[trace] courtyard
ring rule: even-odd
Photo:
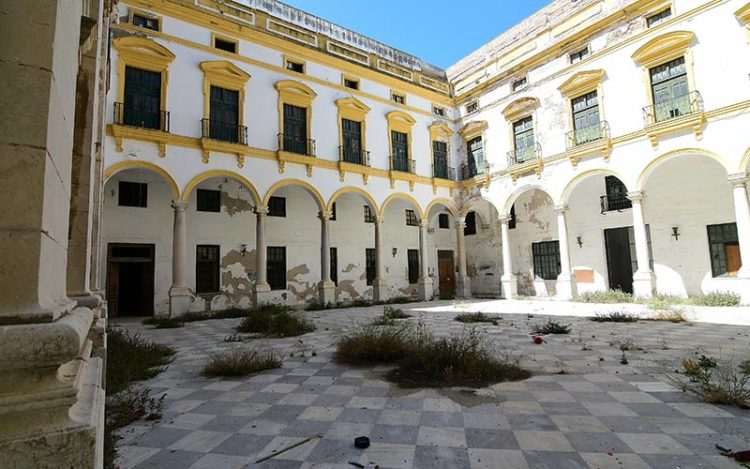
[[[154,397],[166,395],[160,421],[139,421],[120,430],[118,465],[122,468],[360,468],[649,468],[741,467],[721,454],[716,445],[736,451],[750,449],[750,411],[731,406],[705,404],[697,395],[680,390],[682,358],[704,355],[719,359],[741,361],[750,358],[750,311],[746,308],[684,308],[689,322],[647,321],[620,323],[590,321],[591,316],[623,311],[643,317],[655,314],[643,305],[602,305],[547,301],[471,300],[405,304],[398,306],[437,337],[459,333],[466,327],[477,327],[497,354],[518,359],[534,376],[523,381],[501,383],[481,389],[402,389],[382,378],[390,366],[360,367],[346,366],[333,361],[336,340],[348,331],[370,323],[383,312],[383,306],[304,312],[318,327],[314,332],[287,339],[249,338],[241,343],[228,342],[240,319],[221,319],[189,323],[178,329],[154,329],[133,319],[115,319],[111,323],[159,343],[176,346],[178,351],[169,367],[155,378],[137,384],[150,388]],[[213,352],[233,347],[276,350],[284,360],[281,368],[241,378],[205,378],[200,371]],[[542,344],[535,344],[529,330],[550,320],[570,325],[570,334],[544,335]],[[497,324],[465,325],[453,319],[458,313],[481,312],[498,315]],[[368,435],[372,444],[365,450],[354,448],[353,439]]]

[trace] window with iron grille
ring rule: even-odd
[[[219,267],[220,247],[216,245],[196,245],[196,293],[215,293],[220,291],[219,280]]]
[[[737,228],[736,223],[727,223],[723,224],[709,225],[707,227],[712,274],[713,277],[726,276],[735,276],[741,265]]]
[[[116,123],[121,124],[152,129],[162,129],[161,114],[161,73],[145,70],[129,66],[125,66],[125,73],[124,99],[122,111],[116,115]]]
[[[572,100],[573,121],[575,133],[575,143],[578,145],[603,138],[602,137],[598,99],[596,90]]]
[[[512,82],[512,91],[517,91],[523,88],[527,85],[527,78],[523,77]]]
[[[214,47],[217,49],[232,53],[237,53],[237,44],[236,42],[215,37],[214,40]]]
[[[534,271],[535,278],[540,278],[546,280],[556,280],[561,271],[561,267],[559,245],[559,241],[548,241],[542,242],[532,243],[532,248]]]
[[[405,133],[396,131],[392,131],[391,134],[392,156],[393,160],[393,169],[398,171],[409,172],[409,167],[408,140],[408,135]]]
[[[330,276],[333,283],[338,287],[338,269],[337,252],[337,248],[331,246],[330,251]]]
[[[283,137],[282,150],[305,155],[309,154],[307,146],[307,108],[296,106],[284,103],[283,108]]]
[[[284,290],[287,288],[286,277],[286,247],[273,247],[269,246],[267,249],[267,280],[271,290]]]
[[[447,142],[437,141],[432,141],[433,150],[434,172],[434,177],[446,179],[448,178],[448,167],[447,163],[448,147]]]
[[[337,215],[337,210],[335,201],[332,205],[331,216],[330,221],[336,221]]]
[[[467,142],[467,159],[469,170],[468,177],[474,177],[479,173],[478,169],[482,167],[484,157],[483,156],[483,145],[482,136],[473,138]]]
[[[532,117],[528,116],[513,123],[514,142],[514,146],[516,157],[516,163],[521,163],[529,160],[534,156],[535,148],[535,141],[533,121]]]
[[[418,226],[419,224],[416,214],[414,210],[407,209],[405,210],[406,220],[406,225],[409,226]]]
[[[515,229],[516,227],[516,221],[517,223],[516,216],[515,205],[512,205],[510,212],[510,218],[508,222],[508,228],[511,229]]]
[[[217,190],[197,189],[197,211],[204,212],[221,212],[221,191]]]
[[[587,45],[587,47],[578,51],[574,52],[569,55],[571,65],[572,64],[579,62],[584,59],[590,55],[590,50]]]
[[[361,134],[361,123],[347,119],[342,119],[342,130],[343,156],[342,154],[343,161],[358,164],[363,164],[362,157]]]
[[[376,220],[371,208],[369,205],[365,205],[364,208],[364,219],[365,223],[375,223]]]
[[[373,285],[376,274],[376,250],[371,248],[366,248],[366,285]]]
[[[465,220],[464,235],[475,235],[477,231],[476,228],[476,214],[473,210],[466,215]]]
[[[231,90],[215,86],[210,86],[210,109],[209,138],[236,143],[240,141],[239,120],[239,92],[235,90]]]
[[[603,204],[602,211],[618,211],[630,208],[632,207],[632,202],[627,197],[627,190],[624,184],[615,176],[606,176],[605,178],[606,202],[607,203]]]
[[[268,216],[279,217],[286,217],[286,199],[283,197],[277,197],[273,196],[269,198],[268,209]]]
[[[159,18],[148,17],[144,15],[134,13],[132,16],[132,24],[135,26],[156,31],[159,31]]]
[[[409,284],[414,284],[418,283],[419,275],[419,251],[415,249],[408,249],[407,252],[407,258],[408,276]]]
[[[646,18],[647,27],[651,27],[659,24],[665,21],[671,17],[671,8],[667,8],[659,12]]]
[[[148,187],[147,183],[119,181],[118,188],[118,206],[135,207],[147,207],[148,191]]]
[[[654,121],[659,122],[691,113],[691,104],[689,96],[689,87],[684,56],[661,65],[650,69],[650,74],[654,107]]]
[[[392,101],[399,104],[405,104],[406,100],[405,96],[397,93],[392,93]]]
[[[439,214],[438,223],[440,229],[450,229],[449,216],[448,214],[442,213],[444,214]]]

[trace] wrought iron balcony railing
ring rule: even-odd
[[[683,116],[698,113],[703,111],[703,101],[699,91],[694,91],[685,95],[657,103],[653,105],[644,107],[643,110],[645,125],[650,125]]]
[[[282,133],[277,134],[279,147],[280,151],[290,152],[313,157],[316,155],[316,142],[312,139],[306,139],[295,136],[287,135]]]
[[[577,146],[611,137],[610,136],[610,131],[608,121],[601,121],[599,124],[577,129],[567,133],[567,148],[569,149]]]
[[[450,180],[456,180],[455,168],[448,167],[447,165],[433,164],[433,177],[436,178]]]
[[[407,159],[399,158],[391,156],[390,161],[390,170],[393,171],[406,172],[414,174],[417,172],[415,170],[416,166],[415,160],[411,159]]]
[[[124,125],[164,131],[169,132],[170,115],[168,111],[161,111],[157,109],[147,108],[135,106],[127,103],[120,103],[114,103],[114,123],[117,125]]]
[[[533,160],[541,159],[542,153],[541,145],[537,143],[534,146],[521,149],[512,150],[507,153],[508,163],[508,167],[511,167],[523,164]]]
[[[202,121],[202,137],[211,139],[224,141],[243,145],[247,145],[247,127],[245,126],[204,118]]]
[[[341,162],[363,165],[364,166],[370,166],[370,151],[358,150],[339,146],[339,157]]]
[[[476,176],[486,174],[489,172],[489,165],[483,161],[477,163],[471,162],[467,163],[463,163],[460,168],[460,180],[465,180],[470,179]]]
[[[625,194],[616,194],[612,195],[600,196],[601,212],[602,214],[613,211],[620,211],[631,208],[632,204],[631,200],[627,198]]]

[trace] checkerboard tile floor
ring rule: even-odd
[[[715,444],[737,449],[750,449],[750,412],[731,407],[710,405],[676,388],[668,375],[680,366],[680,359],[696,349],[708,355],[750,359],[750,327],[695,323],[642,322],[627,324],[596,323],[580,317],[563,317],[556,320],[573,324],[571,335],[547,336],[545,345],[533,345],[528,334],[531,326],[549,319],[537,314],[503,314],[497,326],[479,325],[499,354],[512,354],[536,375],[527,381],[500,384],[473,392],[458,390],[401,390],[381,378],[387,367],[357,368],[339,365],[331,359],[338,332],[367,323],[382,312],[382,306],[308,313],[319,330],[295,339],[252,339],[241,346],[276,349],[285,359],[283,368],[239,379],[208,379],[198,373],[211,352],[238,345],[224,342],[239,320],[219,320],[191,323],[180,329],[154,330],[131,320],[112,321],[114,325],[137,331],[158,342],[178,346],[179,352],[167,371],[144,383],[156,395],[166,394],[163,418],[157,422],[139,422],[122,429],[118,463],[121,468],[352,468],[349,462],[380,468],[680,468],[739,467],[716,452]],[[473,311],[473,303],[436,303],[403,305],[437,336],[461,331],[463,325],[452,320],[457,311]],[[353,437],[367,435],[373,443],[366,451],[353,448]],[[629,344],[628,365],[620,364],[622,343]],[[304,440],[300,445],[260,463],[256,461]]]

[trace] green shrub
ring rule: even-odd
[[[413,349],[415,341],[413,329],[406,324],[400,326],[384,328],[375,326],[366,326],[344,336],[338,340],[334,357],[339,363],[356,364],[365,364],[397,361],[407,355]]]
[[[732,360],[720,360],[702,355],[697,359],[688,358],[681,361],[690,382],[684,386],[699,395],[705,402],[713,404],[733,405],[742,408],[750,408],[750,371],[746,362],[736,365]]]
[[[260,351],[242,347],[236,347],[231,349],[225,350],[212,354],[208,361],[204,366],[202,372],[206,376],[242,376],[270,369],[278,368],[282,366],[282,359],[275,353],[271,351]]]
[[[371,306],[373,305],[373,301],[360,298],[359,298],[352,300],[351,306],[354,307],[366,307]]]
[[[142,320],[142,324],[155,326],[156,329],[179,328],[184,326],[184,322],[182,318],[175,317],[153,316]]]
[[[569,334],[571,331],[571,324],[566,325],[550,320],[546,323],[541,325],[534,325],[531,332],[535,334]]]
[[[681,323],[690,322],[683,310],[678,309],[673,310],[669,309],[658,312],[651,320],[660,321],[668,321],[674,323]]]
[[[604,314],[598,313],[597,312],[596,316],[590,318],[591,321],[598,322],[615,322],[622,323],[637,322],[639,318],[638,314],[619,312],[612,312]]]
[[[710,292],[712,293],[696,295],[690,298],[690,303],[699,306],[724,307],[740,306],[741,299],[739,295],[733,293],[719,292]]]
[[[605,304],[626,303],[632,303],[634,300],[633,296],[620,290],[608,290],[603,292],[599,291],[595,292],[589,292],[585,293],[579,297],[578,301],[585,303],[601,303]]]
[[[388,299],[384,302],[387,304],[407,304],[412,302],[413,301],[411,297],[407,296],[399,296]]]
[[[313,331],[316,329],[313,323],[297,312],[287,307],[271,306],[265,306],[255,310],[249,315],[243,319],[241,323],[237,326],[236,331],[244,333],[256,333],[272,337],[290,337],[302,335]]]
[[[494,325],[498,325],[498,320],[502,318],[495,316],[491,316],[481,312],[474,313],[464,313],[457,315],[453,320],[464,323],[490,323]]]
[[[335,307],[337,306],[330,302],[325,304],[321,303],[317,301],[311,301],[305,308],[306,311],[319,311],[331,309],[337,308]]]
[[[128,387],[131,382],[149,379],[161,372],[171,362],[173,355],[177,352],[176,348],[167,345],[157,344],[150,340],[142,338],[138,333],[132,334],[113,328],[107,328],[107,357],[106,390],[108,395],[113,395]]]

